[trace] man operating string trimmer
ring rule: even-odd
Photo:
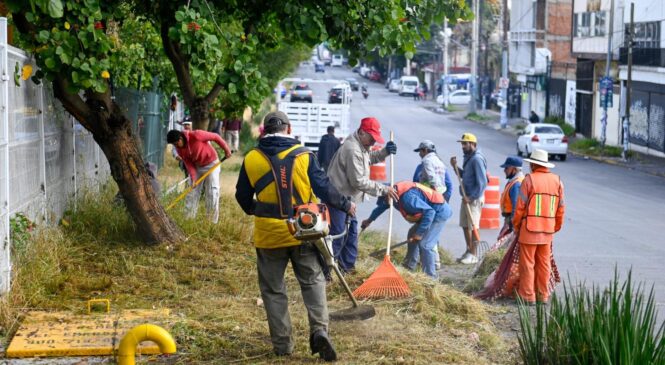
[[[338,358],[328,334],[329,316],[325,289],[326,285],[316,247],[310,242],[297,240],[289,230],[287,223],[294,215],[294,207],[317,202],[317,197],[348,215],[355,215],[355,204],[339,193],[319,166],[314,155],[291,136],[291,126],[287,116],[281,112],[271,112],[264,119],[264,133],[257,147],[247,154],[240,171],[236,187],[236,200],[247,215],[255,215],[254,236],[257,258],[258,281],[267,316],[274,353],[278,356],[289,356],[294,350],[291,324],[288,312],[288,301],[284,276],[289,260],[300,286],[304,303],[307,309],[310,329],[310,347],[312,352],[327,361],[333,361]],[[311,225],[317,222],[304,222]]]

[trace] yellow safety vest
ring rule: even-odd
[[[288,164],[290,171],[283,170],[274,172],[269,158],[257,149],[250,151],[245,158],[244,167],[251,184],[256,193],[258,216],[255,210],[254,245],[258,248],[279,248],[300,245],[301,241],[296,240],[289,231],[286,224],[286,219],[293,213],[284,211],[289,207],[306,202],[318,202],[311,187],[308,173],[311,152],[300,145],[295,145],[277,154],[276,158],[281,161],[287,158],[293,158],[292,164]],[[290,202],[282,202],[280,192],[276,182],[290,190],[292,192]],[[270,180],[265,178],[272,174]]]

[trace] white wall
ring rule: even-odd
[[[591,37],[581,38],[573,37],[573,53],[584,53],[607,54],[607,39],[608,29],[610,25],[609,15],[606,20],[606,36],[600,37]],[[614,17],[612,47],[614,59],[618,59],[619,53],[619,49],[623,44],[623,22],[625,11],[629,12],[629,8],[624,8],[624,0],[614,0]],[[575,0],[573,13],[583,13],[589,10],[588,5],[592,0]],[[601,0],[600,5],[600,10],[609,12],[611,8],[611,0]]]
[[[616,91],[613,95],[613,107],[608,109],[608,115],[606,131],[606,144],[612,146],[622,146],[621,135],[621,121],[619,108],[620,102],[620,93]],[[595,104],[594,110],[593,127],[593,137],[600,140],[601,136],[602,126],[601,120],[603,114],[603,110],[600,106],[600,92],[596,92],[594,100]]]

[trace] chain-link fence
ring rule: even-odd
[[[77,198],[77,194],[85,189],[96,189],[110,178],[110,170],[107,160],[90,133],[73,118],[54,97],[50,84],[44,83],[37,85],[29,79],[24,81],[20,76],[22,67],[33,62],[26,53],[7,44],[7,18],[0,18],[0,66],[3,76],[0,80],[0,294],[9,291],[11,275],[11,261],[10,218],[20,212],[34,221],[47,224],[57,222],[64,212],[69,202]],[[116,101],[127,107],[126,114],[133,123],[135,134],[140,137],[144,158],[162,167],[166,131],[169,121],[169,114],[160,94],[152,92],[140,92],[128,89],[119,89],[116,94]]]

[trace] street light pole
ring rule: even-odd
[[[471,59],[471,77],[469,81],[470,91],[471,96],[469,104],[469,113],[476,113],[476,109],[477,87],[477,62],[478,40],[478,19],[480,16],[478,9],[479,1],[481,0],[473,0],[473,6],[474,18],[472,26],[472,44],[471,48],[472,52]]]
[[[632,73],[633,53],[634,25],[634,3],[631,2],[630,11],[630,22],[628,40],[628,60],[626,90],[626,104],[624,109],[623,132],[623,145],[622,158],[625,162],[627,158],[629,143],[630,114],[631,108]]]
[[[447,18],[444,18],[444,27],[443,32],[444,38],[443,43],[443,74],[444,76],[442,86],[442,93],[445,107],[448,108],[448,47],[448,23]]]
[[[606,62],[606,67],[605,74],[606,80],[610,78],[612,51],[613,22],[614,20],[614,0],[611,0],[610,17],[608,37],[608,44]],[[601,139],[600,137],[601,148],[605,146],[606,140],[606,135],[608,112],[608,108],[607,91],[605,91],[606,98],[603,101],[603,112],[601,120]]]
[[[501,90],[501,98],[503,103],[501,107],[501,111],[500,124],[501,128],[506,128],[508,123],[507,108],[508,101],[507,95],[508,87],[505,83],[508,78],[508,27],[508,13],[507,0],[503,0],[502,12],[503,14],[503,31],[502,54],[502,83],[500,84]]]

